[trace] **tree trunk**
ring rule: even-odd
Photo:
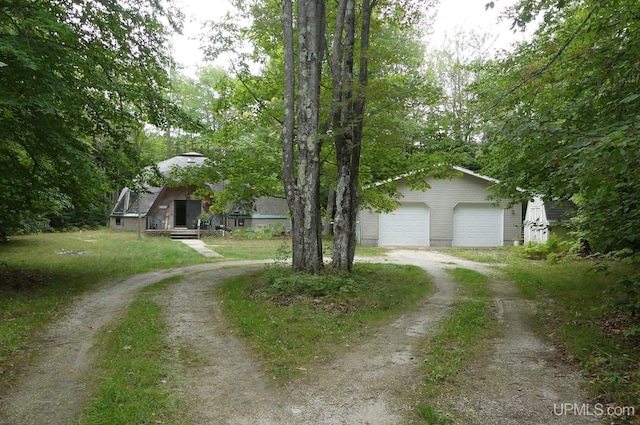
[[[297,17],[298,39],[298,103],[297,108],[298,132],[295,136],[295,74],[292,0],[283,0],[283,16],[285,59],[285,88],[284,105],[285,113],[282,137],[283,141],[283,177],[286,195],[292,218],[293,270],[317,274],[323,269],[322,250],[320,200],[319,194],[320,182],[320,145],[318,136],[320,83],[323,48],[325,17],[324,0],[299,0]],[[297,175],[295,171],[295,146],[297,146]]]
[[[355,23],[355,0],[344,0],[346,4],[344,16],[344,25],[340,24],[336,25],[336,34],[333,51],[334,99],[333,117],[338,175],[336,195],[336,208],[334,226],[333,270],[352,272],[356,246],[357,213],[359,206],[359,173],[365,100],[365,91],[368,81],[368,71],[367,50],[369,46],[370,23],[373,4],[367,0],[363,0],[360,52],[360,62],[358,79],[356,88],[354,73]],[[339,39],[338,29],[344,27],[344,48],[341,53],[336,44]],[[336,69],[336,65],[340,63],[337,56],[342,53],[342,69]],[[341,75],[340,84],[335,85],[336,75]]]
[[[333,233],[333,218],[335,206],[335,189],[332,184],[329,188],[329,192],[327,198],[326,216],[323,225],[323,236],[331,236]]]

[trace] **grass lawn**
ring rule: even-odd
[[[417,267],[382,264],[355,264],[353,273],[348,276],[312,276],[293,274],[288,267],[276,267],[256,273],[248,278],[244,276],[230,280],[217,287],[224,311],[240,335],[246,337],[265,363],[268,370],[275,378],[288,379],[310,363],[330,360],[336,352],[343,351],[336,348],[368,334],[370,327],[390,320],[401,312],[414,307],[432,288],[429,278],[423,270]]]
[[[280,260],[291,258],[292,252],[290,237],[279,237],[258,239],[254,239],[231,237],[204,237],[203,240],[208,248],[224,256],[226,260],[263,259],[269,259]],[[356,255],[361,256],[378,256],[383,255],[390,250],[385,248],[358,246],[356,251]],[[332,239],[325,239],[323,242],[324,257],[330,257],[332,249]]]
[[[112,232],[107,230],[41,234],[12,237],[9,243],[0,245],[0,348],[0,370],[10,369],[30,344],[33,334],[51,322],[75,298],[85,291],[118,278],[160,269],[185,266],[207,262],[247,259],[274,259],[278,248],[284,240],[256,241],[232,240],[220,238],[210,243],[224,244],[226,248],[218,251],[226,256],[221,259],[207,259],[182,243],[167,238],[151,237],[138,238],[136,232]]]
[[[538,311],[536,327],[540,335],[558,347],[565,357],[584,373],[588,380],[588,391],[594,402],[607,403],[622,407],[630,406],[635,408],[636,418],[624,423],[640,423],[640,320],[629,312],[617,310],[607,305],[621,296],[622,288],[618,283],[623,276],[637,271],[638,266],[607,260],[588,260],[559,262],[554,264],[543,261],[527,260],[519,256],[521,248],[501,248],[497,249],[463,250],[451,250],[447,253],[478,261],[495,262],[507,264],[504,270],[508,279],[515,283],[520,290],[522,296],[537,303]]]
[[[253,240],[234,238],[204,238],[205,244],[225,257],[212,259],[204,257],[182,243],[161,237],[147,237],[139,238],[135,232],[113,232],[108,230],[11,236],[9,243],[0,245],[0,381],[10,375],[2,372],[12,369],[26,353],[34,334],[53,321],[77,296],[100,285],[123,277],[160,269],[178,267],[208,262],[254,259],[283,259],[291,253],[290,238],[280,238]],[[357,250],[359,254],[374,255],[385,251],[380,249],[366,248]]]
[[[159,269],[202,263],[209,261],[185,245],[165,238],[146,238],[138,239],[136,233],[116,233],[105,230],[64,233],[42,234],[13,237],[9,243],[0,245],[0,259],[4,264],[0,269],[0,366],[11,362],[10,357],[29,345],[33,333],[52,321],[73,299],[87,290],[121,277]]]

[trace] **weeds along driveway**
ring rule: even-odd
[[[378,330],[373,337],[362,343],[345,340],[344,353],[331,363],[306,367],[302,377],[287,385],[279,386],[263,372],[261,364],[251,356],[241,340],[235,337],[226,326],[217,302],[211,303],[213,285],[237,272],[231,270],[190,276],[174,285],[158,301],[166,306],[170,332],[170,344],[177,350],[185,349],[198,357],[196,363],[185,368],[177,388],[190,400],[189,415],[195,424],[276,424],[280,425],[359,424],[398,424],[407,410],[412,408],[407,396],[415,394],[422,380],[416,374],[416,367],[421,360],[413,354],[413,344],[435,331],[437,322],[445,316],[455,297],[455,286],[439,264],[422,253],[415,258],[418,265],[428,268],[437,287],[437,292],[421,302],[417,308]]]
[[[140,289],[172,276],[206,270],[218,270],[224,267],[235,266],[239,267],[265,263],[265,261],[240,261],[225,263],[210,263],[146,273],[119,280],[79,299],[67,312],[64,317],[44,334],[33,349],[37,354],[35,363],[26,366],[19,377],[16,386],[0,397],[0,425],[55,424],[69,423],[81,412],[93,386],[92,378],[95,359],[95,353],[91,348],[100,329],[121,316]]]
[[[400,250],[373,261],[418,265],[426,270],[433,278],[437,291],[393,322],[376,330],[373,336],[363,342],[345,341],[344,352],[329,364],[310,365],[301,378],[279,387],[264,373],[260,363],[226,325],[213,291],[214,285],[264,261],[207,264],[135,276],[113,284],[83,298],[43,339],[41,361],[28,368],[19,383],[2,401],[0,408],[0,424],[61,424],[73,420],[81,410],[92,387],[91,371],[94,360],[91,348],[97,330],[120,316],[139,289],[175,274],[185,274],[185,278],[170,287],[156,299],[164,307],[169,329],[169,343],[173,350],[185,352],[197,361],[179,364],[178,382],[167,383],[183,394],[189,405],[187,416],[193,424],[303,425],[308,424],[399,424],[405,413],[413,407],[413,397],[422,383],[416,366],[423,360],[414,352],[414,344],[438,331],[437,322],[445,317],[457,297],[456,287],[445,268],[466,267],[488,274],[495,273],[484,265],[451,257],[437,252]],[[462,423],[538,424],[561,423],[592,423],[588,417],[553,417],[553,403],[580,402],[585,399],[579,388],[580,377],[550,359],[551,349],[533,335],[527,324],[526,305],[514,297],[510,283],[496,283],[496,313],[507,331],[494,341],[492,352],[469,369],[459,386],[438,401],[439,408],[462,419]]]

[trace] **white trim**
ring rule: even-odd
[[[386,180],[374,183],[364,186],[364,189],[371,187],[378,187],[388,183],[412,176],[426,170],[414,170],[416,171],[409,172],[393,178],[390,178]],[[479,174],[465,168],[457,166],[453,166],[452,168],[457,171],[488,181],[494,183],[499,183],[499,180],[486,176]]]

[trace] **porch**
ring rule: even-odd
[[[155,237],[169,237],[172,239],[197,239],[203,236],[216,236],[223,237],[223,230],[207,229],[185,229],[148,229],[144,232],[146,236]]]

